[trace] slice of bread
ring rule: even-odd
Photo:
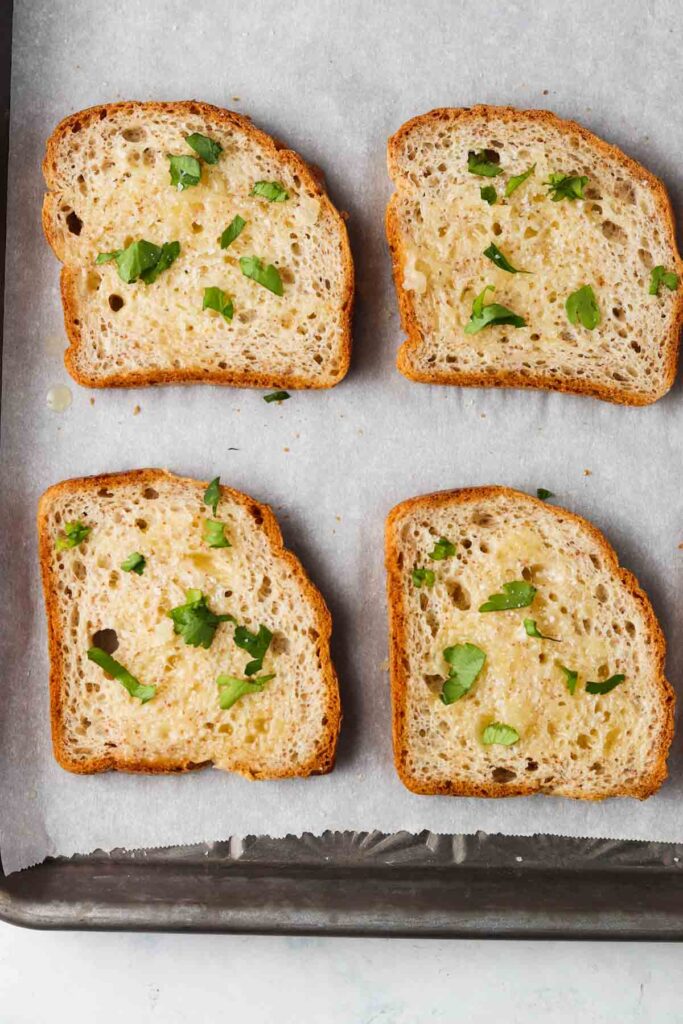
[[[673,732],[674,694],[664,675],[665,641],[650,604],[634,576],[622,568],[605,537],[585,519],[505,487],[481,487],[415,497],[395,507],[388,516],[386,538],[395,762],[403,783],[415,793],[497,797],[541,792],[595,801],[610,796],[649,797],[667,776],[666,759]],[[493,610],[508,603],[511,610]]]
[[[47,239],[63,265],[61,281],[66,330],[70,344],[65,357],[67,369],[78,383],[91,387],[131,386],[198,381],[247,387],[328,388],[346,374],[350,360],[353,269],[345,223],[326,195],[319,176],[297,155],[253,126],[249,118],[198,101],[163,103],[124,102],[90,108],[62,120],[48,140],[43,168],[47,186],[42,219]],[[115,253],[142,239],[155,245],[179,242],[179,256],[150,283],[122,281],[116,259],[97,265],[97,255]],[[282,294],[275,293],[242,270],[255,258],[278,271]],[[232,302],[231,320],[213,306],[203,309],[206,289],[220,289]],[[190,160],[190,173],[181,178],[184,189],[172,184],[170,155]],[[219,239],[237,216],[247,223],[224,249]],[[198,134],[223,149],[219,151],[200,144],[201,155],[186,140]]]
[[[49,634],[52,735],[55,757],[63,768],[82,774],[109,770],[156,773],[181,771],[209,764],[258,780],[326,773],[333,768],[340,718],[338,686],[329,651],[331,621],[326,605],[295,556],[285,548],[271,508],[225,486],[216,493],[216,512],[204,502],[206,484],[154,469],[64,481],[52,487],[41,497],[38,514],[39,547]],[[192,600],[199,592],[216,621],[198,638],[168,615]],[[144,689],[134,693],[87,656],[94,646],[110,654]],[[211,540],[232,546],[210,547],[205,536],[206,520],[225,525]],[[245,691],[229,708],[221,710],[222,693]],[[266,639],[260,652],[254,650],[244,629]],[[216,683],[221,675],[237,679],[226,688]]]
[[[662,182],[629,157],[576,124],[545,111],[479,106],[469,109],[438,109],[405,123],[388,142],[388,167],[395,186],[387,211],[387,229],[403,328],[409,336],[398,354],[398,368],[409,378],[421,382],[475,386],[533,387],[585,394],[624,404],[645,405],[663,396],[674,382],[683,309],[683,286],[672,290],[660,283],[657,295],[649,293],[652,270],[657,266],[680,278],[683,268],[676,246],[671,205]],[[501,320],[471,334],[464,330],[472,315],[474,299],[489,285],[496,287],[484,296],[484,304],[497,303],[524,320],[523,327]],[[571,322],[566,305],[569,296],[587,286],[592,287],[600,321]],[[495,245],[518,274],[508,272],[483,251]],[[553,189],[550,175],[576,179]]]

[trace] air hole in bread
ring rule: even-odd
[[[121,134],[126,141],[133,142],[140,142],[146,138],[146,131],[141,127],[134,127],[123,130]]]
[[[193,233],[197,234],[203,232],[203,225],[197,222],[193,221],[191,225],[191,229]]]
[[[457,608],[464,611],[468,610],[471,606],[471,599],[467,590],[463,588],[459,582],[448,580],[446,584],[447,591],[452,601]]]
[[[116,630],[109,628],[105,628],[95,632],[92,636],[92,645],[98,647],[111,656],[120,647]]]
[[[638,255],[645,267],[649,269],[653,266],[653,260],[651,252],[649,250],[642,248],[638,248]]]
[[[71,126],[71,130],[72,134],[76,134],[81,131],[82,125],[80,121],[76,119]]]
[[[608,240],[620,245],[624,245],[628,239],[627,233],[624,228],[610,220],[605,220],[602,224],[601,229],[603,234]]]
[[[83,562],[76,558],[72,563],[72,570],[77,579],[82,580],[85,578],[86,572],[86,568]]]
[[[87,275],[86,282],[87,287],[89,291],[97,291],[101,284],[102,279],[100,275],[94,271],[89,271]]]
[[[65,218],[67,227],[70,233],[76,236],[79,236],[82,230],[83,222],[73,210],[70,210]]]
[[[492,228],[494,235],[498,236],[503,233],[502,232],[502,228],[499,222],[494,222],[492,226]]]
[[[538,770],[538,763],[531,759],[527,759],[527,762],[525,770],[528,771],[534,771]]]
[[[148,524],[146,520],[142,518],[135,519],[135,524],[141,532],[145,532],[148,528]]]
[[[603,584],[598,584],[594,592],[596,598],[600,603],[604,603],[607,599],[608,595],[606,588]]]
[[[513,770],[502,767],[498,767],[492,770],[492,777],[495,782],[500,783],[507,783],[513,781],[517,777],[515,772]]]
[[[113,312],[118,312],[124,305],[124,299],[119,295],[114,293],[109,295],[108,303]]]
[[[102,497],[106,497],[108,498],[113,497],[113,492],[105,487],[103,487],[98,490],[98,496]]]

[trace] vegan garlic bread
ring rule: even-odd
[[[387,229],[403,328],[408,336],[398,355],[398,367],[405,376],[421,382],[474,386],[533,387],[585,394],[628,405],[646,405],[663,396],[674,382],[683,312],[682,263],[676,245],[671,205],[663,184],[641,165],[574,122],[562,120],[546,111],[480,106],[469,109],[438,109],[407,122],[388,141],[388,168],[395,187],[387,212]]]
[[[331,620],[325,603],[294,555],[285,549],[271,508],[214,480],[208,485],[160,470],[150,469],[64,481],[50,488],[40,499],[38,518],[39,544],[49,635],[52,734],[55,757],[62,767],[81,774],[111,770],[154,773],[175,772],[210,764],[255,779],[271,779],[325,773],[333,768],[341,714],[337,682],[329,651]]]
[[[69,346],[64,360],[76,382],[91,387],[131,386],[198,381],[247,387],[328,388],[346,374],[350,360],[353,269],[345,224],[312,169],[296,154],[254,127],[248,117],[196,101],[165,103],[122,102],[90,108],[62,120],[48,140],[43,167],[47,188],[42,219],[47,240],[62,263],[61,288]]]
[[[647,797],[659,788],[667,773],[666,760],[673,733],[674,694],[664,675],[665,641],[650,604],[634,576],[620,567],[614,551],[594,525],[571,513],[505,487],[483,487],[432,494],[405,501],[390,512],[386,533],[394,750],[397,769],[404,784],[415,793],[492,797],[543,793],[593,800],[614,796]]]

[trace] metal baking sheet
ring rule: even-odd
[[[0,916],[20,924],[47,927],[146,928],[387,934],[680,938],[683,931],[683,912],[678,847],[672,845],[558,838],[442,835],[427,831],[418,835],[345,832],[278,840],[252,838],[215,844],[131,853],[117,852],[54,860],[0,880]],[[553,2],[542,8],[531,3],[489,4],[495,46],[515,45],[524,68],[523,32],[526,19],[540,19],[551,41],[562,37],[563,6]],[[383,313],[364,300],[361,280],[361,306],[370,320],[357,341],[356,364],[376,382],[387,361],[371,344]],[[387,256],[378,246],[378,229],[361,223],[351,233],[360,267],[369,275]],[[432,36],[443,20],[444,31],[453,30],[453,13],[448,4],[425,4]],[[649,26],[653,17],[675,27],[674,4],[637,5]],[[494,96],[482,78],[480,93],[472,98],[529,103],[522,76],[519,96]],[[293,31],[304,31],[306,3],[290,4]],[[393,31],[405,5],[388,3],[381,5]],[[675,158],[660,151],[648,163],[661,173]],[[628,48],[634,44],[617,24],[610,45]],[[464,33],[471,3],[458,3],[459,27]],[[2,174],[7,166],[7,116],[3,118]],[[129,10],[152,17],[155,5],[126,4]],[[331,47],[335,29],[332,23],[328,40],[307,39],[307,44]],[[411,72],[420,80],[422,49],[418,47]],[[363,33],[362,5],[354,4],[359,33]],[[507,39],[500,24],[521,30]],[[467,91],[471,94],[479,75],[470,73]],[[555,97],[546,102],[563,113],[562,102]],[[1,13],[6,26],[12,11],[5,3]],[[549,92],[552,87],[552,59],[547,60]],[[425,108],[417,99],[405,115]],[[649,58],[638,55],[641,77]],[[9,50],[9,31],[3,31],[1,43]],[[36,45],[49,46],[49,35],[36,39]],[[641,137],[642,157],[647,158],[647,139]],[[616,125],[617,133],[627,131],[623,117]],[[615,12],[628,6],[633,14],[636,5],[614,5]],[[583,56],[577,55],[577,74],[581,74]],[[601,24],[606,31],[605,8],[602,4]],[[9,51],[1,69],[9,72]],[[465,102],[459,94],[448,102]]]

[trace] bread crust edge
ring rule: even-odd
[[[654,392],[628,393],[617,387],[578,377],[555,381],[542,374],[523,375],[516,371],[500,369],[494,378],[479,372],[446,371],[429,373],[418,370],[412,365],[411,357],[424,343],[411,294],[403,288],[404,253],[395,210],[395,198],[399,192],[393,192],[386,209],[385,228],[392,261],[393,280],[398,299],[401,325],[407,336],[397,354],[396,366],[410,380],[423,383],[489,388],[500,387],[554,391],[588,396],[627,406],[646,406],[660,399],[671,389],[677,376],[680,336],[683,325],[683,285],[677,290],[675,307],[664,343],[667,355],[662,385]],[[606,156],[617,161],[627,173],[647,181],[666,227],[668,240],[676,259],[676,273],[683,278],[683,262],[677,247],[675,221],[671,200],[663,181],[615,145],[604,140],[573,120],[562,119],[548,110],[524,110],[507,106],[478,105],[471,108],[437,108],[408,120],[388,139],[387,156],[389,174],[395,186],[398,175],[397,149],[403,138],[416,128],[423,127],[431,122],[476,121],[497,118],[510,123],[526,118],[546,124],[566,133],[578,133],[583,140]]]
[[[125,388],[200,382],[238,387],[325,390],[337,385],[347,374],[350,366],[352,345],[352,320],[354,300],[354,267],[345,220],[328,197],[321,172],[306,163],[300,155],[255,126],[248,116],[197,100],[160,102],[132,100],[98,105],[74,113],[60,121],[47,140],[42,167],[47,190],[42,206],[42,226],[47,241],[60,262],[64,263],[62,248],[54,230],[53,206],[57,151],[60,143],[78,122],[83,127],[116,113],[134,112],[142,108],[151,112],[189,113],[202,115],[207,121],[239,128],[299,175],[303,183],[324,205],[336,224],[341,251],[344,278],[342,283],[340,362],[338,371],[330,379],[318,382],[294,373],[283,375],[232,369],[205,371],[193,367],[109,373],[105,376],[89,375],[78,367],[78,355],[82,345],[82,335],[75,292],[75,276],[67,264],[62,267],[60,281],[65,329],[69,345],[64,354],[65,367],[72,378],[81,386],[92,388],[120,387]]]
[[[672,741],[674,728],[675,693],[665,674],[666,641],[649,599],[634,574],[620,566],[617,554],[601,531],[585,518],[556,505],[550,505],[523,492],[504,486],[491,485],[436,492],[407,499],[392,508],[386,519],[385,554],[390,640],[390,670],[392,709],[392,730],[395,767],[402,782],[411,792],[422,795],[493,797],[529,796],[538,793],[594,802],[611,797],[628,796],[643,800],[658,790],[667,777],[667,758]],[[451,504],[468,504],[499,496],[522,501],[532,509],[542,509],[571,524],[590,536],[600,549],[610,570],[640,606],[648,631],[647,644],[654,660],[662,723],[652,771],[631,786],[599,795],[586,795],[580,789],[544,790],[541,785],[495,783],[478,785],[452,779],[428,786],[409,772],[406,762],[409,749],[405,734],[405,705],[409,675],[402,654],[406,644],[406,626],[408,615],[403,602],[402,577],[406,570],[399,568],[397,557],[400,547],[396,529],[404,517],[419,508],[428,511]]]
[[[63,769],[76,774],[91,774],[109,771],[152,774],[179,773],[207,766],[213,762],[173,761],[148,761],[115,757],[94,757],[87,761],[75,761],[70,755],[66,745],[63,726],[64,664],[61,648],[57,585],[57,573],[53,565],[54,538],[47,528],[48,515],[54,501],[65,495],[91,493],[103,488],[131,485],[153,485],[163,480],[194,486],[202,495],[208,484],[161,469],[149,468],[63,480],[49,488],[39,498],[37,517],[39,557],[47,621],[49,659],[50,717],[54,757]],[[285,547],[278,522],[270,507],[237,490],[221,485],[221,494],[262,519],[255,526],[264,531],[272,549],[272,558],[283,560],[291,569],[301,589],[303,598],[313,609],[319,634],[318,648],[327,698],[327,724],[314,757],[292,770],[269,772],[256,771],[246,762],[239,762],[229,771],[253,780],[271,780],[327,774],[334,769],[337,742],[342,720],[338,680],[330,655],[331,616],[323,597],[311,580],[297,556]]]

